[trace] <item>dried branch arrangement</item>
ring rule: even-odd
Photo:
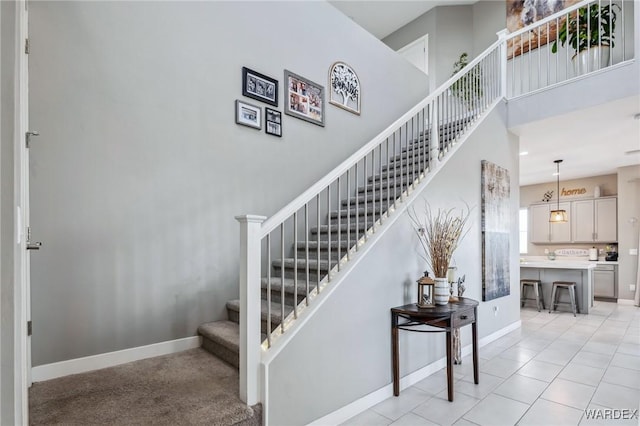
[[[470,216],[471,209],[467,206],[459,211],[453,208],[448,210],[438,209],[435,215],[426,201],[424,215],[418,215],[414,207],[407,210],[424,253],[420,255],[427,263],[436,277],[445,277],[454,252],[457,248],[459,243],[468,231],[466,224]]]

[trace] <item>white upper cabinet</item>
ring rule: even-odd
[[[530,223],[529,234],[531,243],[610,243],[617,242],[617,197],[604,197],[600,198],[561,202],[559,207],[566,210],[570,219],[568,223],[549,223],[550,211],[557,208],[557,203],[532,204],[529,209]]]
[[[617,198],[605,198],[594,200],[595,204],[594,207],[595,217],[594,221],[595,225],[595,236],[594,240],[597,242],[608,243],[617,242]]]
[[[572,228],[573,242],[580,243],[609,243],[617,241],[617,198],[613,197],[587,200],[573,201],[572,212]]]
[[[579,201],[574,201],[571,218],[571,222],[573,241],[578,243],[583,242],[593,242],[595,234],[594,231],[595,218],[594,209],[594,200],[581,200]]]
[[[549,223],[550,211],[557,208],[557,203],[546,203],[544,204],[530,205],[531,229],[530,227],[531,243],[562,243],[571,242],[571,220],[566,223]],[[565,209],[571,218],[571,202],[560,202],[560,209]]]

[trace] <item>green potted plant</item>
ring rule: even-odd
[[[614,7],[620,7],[616,4],[608,4],[600,7],[598,3],[588,5],[568,14],[560,27],[557,38],[554,42],[551,49],[553,53],[557,53],[559,40],[563,47],[568,43],[577,53],[572,57],[578,74],[585,71],[606,67],[609,63],[610,53],[610,48],[614,47],[615,27],[617,17]]]
[[[453,95],[459,99],[470,109],[472,109],[473,103],[483,97],[483,89],[482,80],[483,78],[482,71],[479,66],[475,66],[459,79],[451,85],[450,89]],[[468,65],[468,55],[465,51],[455,63],[454,61],[454,68],[452,76],[458,73]]]

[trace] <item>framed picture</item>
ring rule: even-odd
[[[506,0],[506,24],[508,32],[512,33],[545,18],[581,1],[579,0],[538,0],[534,1],[512,0]],[[533,50],[556,40],[557,36],[557,25],[561,26],[566,18],[564,17],[557,21],[551,21],[545,26],[540,27],[538,30],[528,32],[510,39],[507,44],[507,59],[512,59],[515,57]]]
[[[274,106],[278,106],[278,81],[262,74],[249,69],[243,66],[242,71],[242,82],[243,86],[242,91],[243,95]]]
[[[285,70],[284,74],[285,88],[285,114],[307,121],[320,126],[324,126],[324,87],[289,71]]]
[[[236,123],[239,124],[258,129],[261,129],[262,115],[262,110],[261,108],[247,103],[240,100],[236,100]]]
[[[510,218],[511,214],[510,205],[510,180],[509,171],[486,160],[481,161],[481,194],[482,216],[481,222],[482,240],[482,300],[487,301],[510,295],[510,290],[509,244],[510,238]]]
[[[350,66],[343,62],[336,62],[330,68],[329,73],[330,103],[358,115],[360,114],[360,102],[361,92],[359,79],[356,73]]]
[[[282,136],[282,113],[279,111],[271,109],[272,108],[265,107],[265,131],[267,134],[274,135],[280,137]]]

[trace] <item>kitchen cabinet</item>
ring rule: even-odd
[[[594,271],[593,281],[594,285],[594,297],[608,299],[617,299],[617,273],[615,265],[597,265]]]
[[[557,209],[558,203],[547,203],[531,205],[529,209],[530,221],[530,239],[531,243],[564,243],[571,242],[571,220],[566,223],[550,223],[549,220],[551,210]],[[560,202],[560,209],[566,210],[569,217],[571,217],[571,202]]]
[[[595,235],[594,241],[608,243],[618,241],[617,234],[617,198],[594,199],[595,220],[594,218],[595,227],[594,231]]]
[[[617,197],[602,198],[585,200],[572,201],[571,218],[571,225],[572,241],[578,243],[608,243],[617,241]]]

